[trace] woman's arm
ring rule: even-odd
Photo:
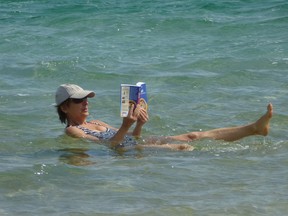
[[[136,137],[136,138],[141,136],[142,128],[145,123],[149,120],[149,117],[147,111],[139,106],[137,106],[138,111],[139,113],[136,125],[132,133],[133,136]]]
[[[131,126],[134,124],[138,117],[139,113],[135,111],[134,110],[134,105],[132,104],[129,110],[128,116],[124,118],[121,126],[114,136],[110,139],[111,143],[111,147],[115,147],[118,144],[122,142],[125,136],[128,132]]]

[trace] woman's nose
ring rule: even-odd
[[[83,101],[84,104],[88,104],[88,99],[86,97]]]

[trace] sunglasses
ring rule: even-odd
[[[87,100],[87,97],[83,97],[85,98],[79,99],[70,98],[71,101],[76,104],[79,104]]]

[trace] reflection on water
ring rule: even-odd
[[[59,157],[59,161],[63,162],[70,165],[79,166],[84,166],[96,164],[96,163],[93,159],[93,154],[91,154],[91,149],[85,148],[65,148],[63,149],[57,150],[62,153]],[[143,148],[137,146],[134,148],[122,148],[110,149],[109,147],[108,154],[109,155],[119,157],[123,157],[127,156],[135,158],[142,158],[143,156]]]
[[[91,161],[91,158],[89,154],[87,153],[88,149],[80,148],[66,148],[64,149],[58,150],[64,153],[60,155],[59,159],[60,161],[70,165],[79,166],[85,166],[95,164],[96,162]]]

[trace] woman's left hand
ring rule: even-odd
[[[139,105],[138,104],[135,110],[136,115],[137,117],[137,121],[136,126],[133,131],[132,135],[135,137],[140,137],[141,135],[142,127],[149,119],[148,112]]]
[[[136,110],[134,111],[138,112],[137,125],[143,125],[149,120],[149,116],[147,111],[144,109],[139,106],[141,105],[137,105]]]

